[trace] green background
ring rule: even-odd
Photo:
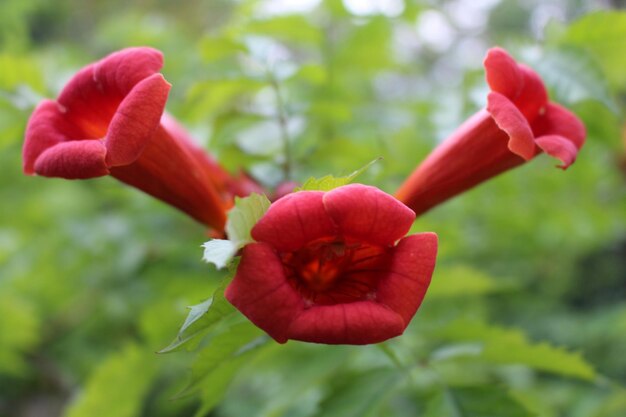
[[[626,157],[622,135],[626,102],[626,14],[617,10],[621,2],[484,0],[478,1],[247,1],[205,0],[190,2],[146,1],[3,0],[0,11],[0,417],[244,416],[619,417],[626,415]],[[201,261],[205,230],[184,215],[109,178],[78,182],[22,176],[21,147],[28,116],[41,97],[54,97],[77,69],[115,50],[136,45],[150,45],[165,52],[164,75],[173,86],[168,108],[230,171],[244,168],[270,188],[287,178],[303,181],[309,176],[346,175],[377,157],[384,157],[358,179],[392,193],[426,154],[458,125],[485,104],[487,92],[481,63],[487,48],[498,44],[541,73],[553,99],[575,111],[587,125],[588,139],[575,164],[563,173],[544,155],[438,207],[416,220],[413,230],[438,232],[440,248],[433,284],[406,335],[378,346],[325,346],[292,342],[279,346],[238,316],[210,328],[179,352],[155,355],[174,339],[189,307],[207,299],[226,275]]]

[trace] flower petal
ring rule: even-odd
[[[385,305],[402,317],[407,326],[421,304],[430,283],[436,260],[437,248],[437,235],[433,233],[422,233],[405,237],[395,246],[389,274],[382,278],[378,287],[376,301]]]
[[[26,174],[33,174],[35,162],[39,155],[47,149],[66,140],[78,139],[82,138],[74,125],[67,123],[62,114],[59,106],[55,101],[49,100],[43,100],[35,109],[28,122],[25,135],[25,140],[23,148],[23,169]]]
[[[549,155],[558,159],[561,160],[562,164],[556,166],[565,169],[575,162],[577,156],[578,150],[571,140],[559,135],[546,135],[538,138],[536,140],[537,145],[545,152]]]
[[[300,296],[287,280],[281,261],[271,246],[264,243],[254,243],[246,246],[243,250],[242,257],[235,276],[225,292],[225,298],[257,326],[265,331],[279,343],[285,343],[288,338],[288,330],[292,321],[304,310],[304,304]]]
[[[537,115],[541,114],[543,110],[548,102],[548,96],[547,91],[543,82],[539,75],[531,68],[523,64],[519,64],[519,67],[523,75],[523,86],[517,98],[514,100],[515,104],[528,120],[532,121]]]
[[[390,245],[405,235],[409,230],[415,218],[415,214],[412,210],[392,196],[374,187],[358,184],[350,184],[332,190],[326,193],[323,200],[326,210],[338,227],[343,235],[377,245]]]
[[[150,48],[129,48],[111,54],[97,62],[82,68],[68,83],[63,89],[57,101],[62,107],[66,118],[82,129],[82,138],[100,138],[105,136],[110,120],[114,115],[119,104],[127,93],[140,81],[156,73],[162,67],[162,56],[160,52]]]
[[[93,74],[94,81],[105,89],[114,89],[122,95],[126,95],[138,82],[158,72],[163,67],[163,56],[161,52],[155,49],[147,47],[134,47],[124,49],[113,53],[102,59],[95,64]]]
[[[116,166],[127,165],[135,161],[139,156],[154,132],[159,125],[167,99],[170,87],[161,74],[155,74],[139,82],[128,94],[123,100],[112,119],[108,129],[105,144],[107,148],[106,163],[110,166]]]
[[[402,334],[406,326],[401,317],[386,307],[371,301],[360,301],[344,304],[316,306],[306,310],[292,322],[288,332],[288,337],[292,339],[315,343],[336,344],[352,344],[359,345],[377,343]]]
[[[584,145],[586,136],[586,130],[584,125],[576,115],[567,109],[555,103],[549,103],[546,108],[545,112],[533,125],[536,136],[551,135],[557,135],[565,137],[572,142],[578,150]]]
[[[50,177],[59,177],[69,179],[85,179],[107,175],[109,172],[105,163],[106,148],[100,141],[94,140],[79,140],[73,141],[63,142],[49,148],[40,154],[34,165],[34,169],[37,174]]]
[[[500,129],[507,133],[509,137],[508,147],[514,153],[527,160],[532,158],[537,154],[532,130],[527,120],[517,107],[506,97],[499,93],[491,92],[488,96],[488,102],[487,109]]]
[[[325,192],[317,191],[300,191],[286,196],[273,203],[265,214],[253,228],[251,234],[256,241],[269,243],[280,251],[293,251],[300,248],[308,242],[324,237],[332,237],[337,234],[337,230],[326,211],[322,200]]]
[[[522,88],[524,82],[523,75],[516,61],[504,49],[496,47],[489,50],[483,63],[485,70],[487,83],[492,91],[499,93],[512,100],[516,99]]]

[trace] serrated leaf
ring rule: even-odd
[[[271,204],[268,198],[264,195],[254,193],[244,198],[235,198],[235,206],[229,211],[226,226],[226,232],[230,241],[234,243],[238,249],[254,241],[250,234],[252,229],[269,208]]]
[[[234,243],[229,240],[213,239],[213,240],[206,242],[201,246],[204,248],[203,260],[207,262],[215,265],[217,269],[222,269],[230,262],[237,252],[238,248]]]
[[[230,278],[222,282],[215,290],[212,297],[202,303],[189,307],[190,311],[177,336],[167,347],[159,351],[159,353],[169,353],[177,350],[192,339],[208,330],[223,319],[231,315],[235,310],[233,306],[225,299],[224,292],[227,286],[230,282]]]
[[[259,347],[265,344],[269,339],[264,333],[250,322],[246,321],[229,327],[219,334],[215,335],[206,347],[201,350],[197,356],[192,367],[191,379],[185,388],[173,398],[181,398],[192,394],[199,390],[203,381],[205,380],[222,365],[254,351]]]
[[[267,196],[254,193],[244,198],[235,197],[235,205],[228,213],[228,219],[226,223],[226,232],[229,238],[228,240],[214,239],[203,244],[204,250],[203,258],[206,262],[213,263],[219,270],[229,264],[236,254],[238,250],[247,244],[254,242],[250,234],[251,230],[268,209],[271,204]]]
[[[306,180],[301,187],[297,188],[296,191],[308,191],[312,190],[319,191],[329,191],[335,188],[349,184],[361,174],[382,158],[377,158],[349,175],[341,177],[336,177],[329,175],[319,178],[312,177]]]
[[[498,364],[522,364],[535,369],[560,375],[588,380],[592,380],[596,377],[596,373],[592,366],[581,357],[580,353],[567,351],[563,348],[550,345],[546,342],[536,343],[530,342],[522,332],[516,329],[509,329],[490,325],[478,321],[456,320],[436,333],[445,339],[464,342],[473,341],[482,343],[482,350],[478,351],[478,356],[490,362]]]

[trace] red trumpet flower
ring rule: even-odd
[[[219,231],[223,231],[226,219],[226,211],[232,204],[233,195],[248,195],[249,188],[256,189],[254,183],[243,177],[239,180],[232,177],[190,140],[185,132],[164,110],[170,86],[159,72],[164,61],[159,51],[146,47],[122,49],[82,69],[67,84],[56,101],[46,99],[37,106],[28,123],[23,151],[23,167],[25,173],[70,179],[84,179],[110,175],[180,209],[198,221]]]
[[[408,231],[415,217],[413,211],[389,195],[373,187],[355,184],[340,187],[328,192],[316,191],[299,191],[277,200],[253,228],[250,235],[257,241],[244,247],[235,277],[224,293],[226,298],[254,323],[281,344],[289,339],[330,344],[363,344],[376,343],[402,334],[420,305],[430,282],[436,259],[437,237],[434,233],[423,233],[403,237]]]
[[[473,187],[490,178],[532,159],[542,151],[561,160],[561,168],[565,169],[575,161],[578,152],[584,143],[586,134],[584,125],[574,114],[558,104],[548,101],[546,89],[540,77],[531,68],[517,63],[504,49],[494,48],[488,52],[484,62],[487,82],[491,90],[488,96],[487,108],[478,112],[464,123],[423,161],[397,191],[396,197],[415,211],[418,215],[454,196]]]

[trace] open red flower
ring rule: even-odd
[[[25,173],[70,179],[83,179],[110,175],[180,209],[195,219],[219,231],[223,230],[226,219],[226,211],[232,204],[233,195],[246,194],[251,180],[233,178],[203,151],[192,143],[188,136],[172,117],[163,113],[170,86],[159,72],[164,61],[159,51],[144,47],[121,50],[83,68],[69,81],[56,100],[44,100],[37,106],[28,123],[23,151],[23,167]]]
[[[584,125],[572,112],[557,104],[549,101],[545,86],[538,74],[528,67],[518,63],[502,48],[489,49],[484,62],[487,82],[491,90],[488,96],[487,108],[478,112],[464,123],[423,161],[397,191],[396,197],[414,210],[418,215],[454,196],[475,186],[488,179],[525,162],[544,152],[562,161],[561,168],[565,169],[575,161],[578,152],[584,143],[586,134]]]
[[[254,323],[281,344],[289,339],[330,344],[363,344],[376,343],[402,334],[419,307],[429,285],[436,260],[437,236],[433,233],[423,233],[403,237],[408,231],[415,217],[413,211],[389,195],[373,187],[353,183],[328,192],[316,191],[302,191],[290,194],[276,201],[253,228],[250,235],[257,241],[244,247],[236,275],[225,293],[227,299]]]

